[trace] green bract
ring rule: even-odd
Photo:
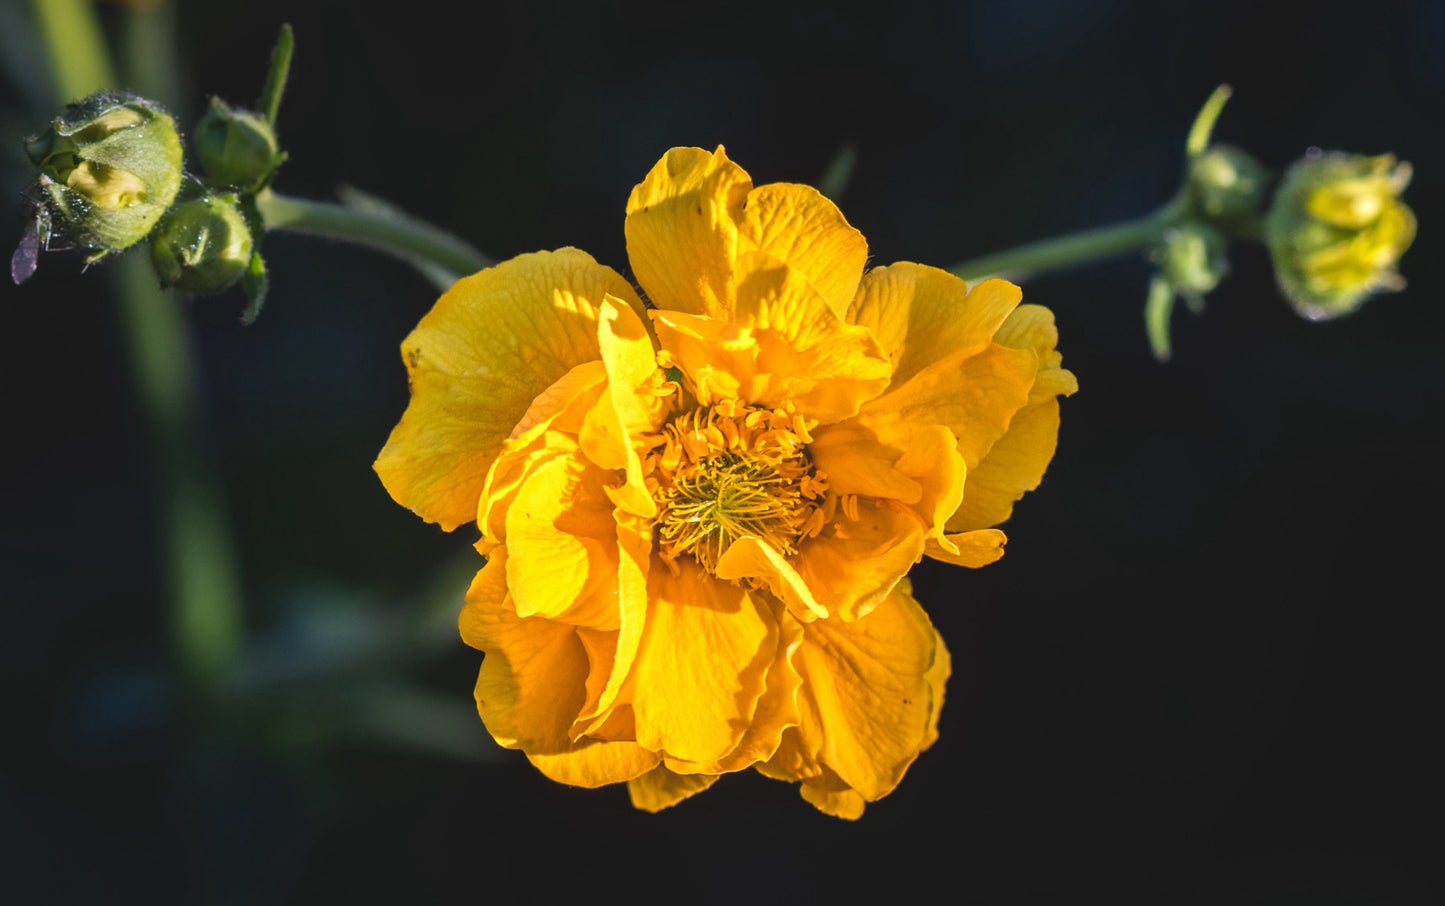
[[[124,249],[146,237],[177,195],[182,179],[182,147],[173,119],[157,105],[136,97],[102,92],[67,107],[46,132],[26,140],[27,155],[40,170],[38,180],[58,233],[102,255],[109,251]]]

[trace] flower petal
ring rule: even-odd
[[[920,371],[942,360],[966,358],[982,350],[1022,297],[1019,288],[1003,280],[985,280],[970,291],[964,281],[947,271],[908,262],[872,269],[864,276],[857,297],[848,310],[848,322],[870,328],[894,365],[893,387],[901,386]]]
[[[900,387],[890,387],[888,392],[864,405],[858,420],[885,437],[894,426],[940,424],[947,426],[958,439],[957,449],[967,465],[970,480],[980,460],[1006,431],[1015,413],[1026,404],[1037,370],[1037,357],[1032,350],[1016,350],[995,343],[959,362],[944,359],[918,372]]]
[[[647,773],[630,781],[628,785],[630,798],[634,807],[655,813],[673,805],[712,786],[719,777],[714,774],[678,774],[661,765]]]
[[[401,346],[412,389],[412,400],[374,465],[384,484],[398,502],[448,530],[475,518],[488,467],[536,397],[576,365],[599,357],[596,337],[598,308],[608,293],[642,309],[633,290],[618,274],[577,249],[523,255],[458,281],[435,305]]]
[[[617,601],[619,629],[610,658],[605,665],[593,657],[594,675],[597,668],[605,666],[607,671],[606,684],[579,715],[570,732],[574,738],[597,731],[611,716],[640,645],[648,607],[648,574],[650,566],[652,531],[650,522],[620,509],[616,511],[618,556]]]
[[[530,762],[552,780],[574,786],[593,788],[613,783],[628,782],[652,770],[660,761],[659,756],[630,741],[585,740],[563,751],[553,753],[528,750],[526,754]]]
[[[857,503],[857,519],[851,519],[840,509],[837,520],[819,536],[801,541],[794,562],[798,573],[812,591],[814,597],[828,612],[848,621],[859,619],[882,601],[923,554],[925,529],[913,512],[887,503],[860,499]]]
[[[969,473],[962,504],[946,525],[950,532],[976,530],[1001,523],[1011,515],[1013,504],[1028,491],[1037,487],[1055,451],[1060,420],[1057,396],[1075,393],[1078,383],[1071,372],[1060,367],[1061,358],[1055,349],[1057,333],[1051,312],[1039,306],[1021,305],[997,333],[999,343],[1036,352],[1041,367],[1029,392],[1028,403],[1014,415],[1006,432]]]
[[[813,432],[813,442],[807,446],[816,468],[826,475],[829,489],[840,496],[849,494],[894,499],[906,503],[915,503],[922,499],[923,490],[921,485],[893,467],[904,456],[904,450],[881,443],[875,431],[852,418],[836,424],[821,426]]]
[[[780,553],[756,536],[745,536],[734,541],[719,559],[713,571],[719,579],[730,581],[756,578],[765,580],[771,593],[782,601],[802,620],[828,616],[828,612],[814,597],[806,582]]]
[[[791,402],[798,412],[825,425],[854,415],[863,403],[876,395],[888,384],[889,365],[868,330],[843,323],[797,273],[759,252],[749,256],[757,264],[740,288],[736,324],[677,312],[651,311],[662,348],[693,382],[699,401],[705,405],[719,398],[733,398],[773,409]]]
[[[937,635],[922,608],[901,588],[864,618],[853,622],[831,619],[808,623],[794,662],[804,681],[799,728],[788,733],[767,774],[814,781],[815,793],[829,790],[828,771],[869,802],[891,793],[928,738],[934,709],[929,674],[935,663]]]
[[[599,324],[599,344],[608,374],[608,393],[589,414],[579,436],[580,443],[590,459],[602,468],[622,470],[625,474],[623,485],[609,489],[609,495],[619,505],[640,516],[651,517],[657,514],[656,506],[644,483],[637,439],[659,428],[671,407],[663,373],[657,366],[655,348],[643,320],[626,305],[607,300],[603,303]]]
[[[735,749],[754,717],[780,637],[775,619],[769,608],[740,587],[711,577],[688,558],[677,562],[677,576],[662,568],[651,571],[648,619],[630,678],[630,698],[636,722],[637,741],[646,748],[690,762],[712,763]]]
[[[932,558],[956,565],[975,568],[994,562],[1003,556],[1006,538],[1003,532],[996,529],[982,529],[944,537],[956,549],[951,551],[932,540],[925,549],[925,554]]]
[[[675,148],[669,151],[632,192],[627,204],[625,231],[629,260],[635,276],[653,304],[660,308],[724,318],[731,313],[733,300],[732,264],[738,245],[737,226],[752,182],[746,173],[727,158],[721,147],[713,155],[699,148]]]
[[[749,277],[752,267],[742,256],[757,250],[787,264],[837,315],[842,315],[855,294],[867,255],[866,242],[830,201],[810,186],[775,184],[754,188],[748,175],[729,160],[721,146],[712,154],[697,148],[672,148],[629,197],[625,227],[629,258],[640,283],[657,308],[703,315],[726,321],[733,320],[738,286]]]
[[[558,456],[535,467],[522,484],[506,513],[507,583],[519,617],[537,616],[601,630],[619,629],[617,605],[617,531],[613,505],[603,487],[604,473],[580,454]]]
[[[508,748],[521,748],[530,753],[555,753],[571,749],[572,743],[566,732],[582,703],[588,667],[586,653],[572,626],[538,618],[518,618],[511,608],[506,589],[506,548],[498,548],[472,582],[458,625],[465,643],[486,652],[475,688],[479,715],[498,744]]]

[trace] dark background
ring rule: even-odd
[[[1400,155],[1418,168],[1408,197],[1422,225],[1402,268],[1411,286],[1335,323],[1305,323],[1277,296],[1263,250],[1241,245],[1203,317],[1175,313],[1173,363],[1150,359],[1140,316],[1149,268],[1139,255],[1027,282],[1024,297],[1056,311],[1065,359],[1083,389],[1064,404],[1059,453],[1042,487],[1016,509],[1006,558],[979,572],[922,564],[915,589],[955,654],[939,743],[918,760],[899,789],[852,824],[819,815],[788,786],[744,773],[658,816],[632,811],[623,787],[586,792],[554,785],[468,723],[454,759],[356,733],[320,734],[346,696],[333,690],[286,700],[291,724],[195,714],[170,682],[154,458],[102,266],[81,277],[76,255],[49,254],[29,284],[0,289],[0,599],[0,703],[7,731],[0,761],[0,898],[12,903],[505,902],[611,897],[688,903],[893,901],[928,896],[969,903],[1418,904],[1443,902],[1440,710],[1442,438],[1440,213],[1445,4],[989,0],[890,4],[850,13],[830,2],[747,4],[450,4],[208,0],[179,6],[186,124],[213,92],[243,105],[255,100],[278,23],[294,23],[298,52],[282,114],[282,192],[322,198],[349,182],[451,229],[495,257],[574,244],[627,273],[622,223],[627,193],[669,146],[721,144],[758,182],[815,180],[843,144],[856,146],[859,164],[840,204],[880,264],[903,259],[942,265],[1031,239],[1144,214],[1174,192],[1186,126],[1216,83],[1236,87],[1216,134],[1279,169],[1311,146]],[[472,538],[446,536],[390,501],[369,466],[407,402],[398,344],[436,294],[401,263],[350,247],[276,234],[265,243],[274,289],[257,325],[241,328],[239,293],[185,303],[203,383],[205,425],[243,572],[249,633],[260,646],[309,632],[312,647],[344,647],[347,632],[401,622]],[[407,677],[467,709],[478,657],[448,633]],[[26,181],[16,140],[44,119],[14,85],[2,87],[5,190],[17,198]],[[0,236],[20,236],[20,204]]]

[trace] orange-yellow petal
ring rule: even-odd
[[[1060,366],[1060,354],[1056,351],[1057,333],[1051,312],[1039,306],[1021,305],[997,333],[997,340],[1007,346],[1034,351],[1041,366],[1029,393],[1027,404],[1014,415],[1006,432],[969,473],[962,504],[946,525],[953,532],[973,530],[999,524],[1010,517],[1014,503],[1028,491],[1037,487],[1055,451],[1060,420],[1057,396],[1073,394],[1078,384],[1072,373]]]
[[[621,486],[609,485],[609,496],[620,506],[642,517],[656,516],[657,508],[645,484],[638,447],[640,439],[660,427],[672,405],[663,374],[656,365],[656,349],[643,321],[627,305],[604,301],[599,326],[599,343],[608,374],[608,388],[605,396],[589,414],[579,436],[580,443],[590,459],[602,468],[621,470],[624,474]]]
[[[890,366],[867,329],[845,324],[796,273],[780,265],[766,267],[760,263],[741,287],[737,323],[667,311],[651,312],[662,348],[694,384],[699,401],[705,405],[717,399],[732,398],[771,408],[793,404],[798,412],[825,425],[849,417],[887,385]]]
[[[648,607],[648,584],[652,539],[651,525],[645,520],[620,509],[616,511],[618,568],[617,579],[617,608],[619,628],[605,664],[599,662],[598,655],[593,655],[593,677],[601,667],[606,669],[605,685],[593,696],[589,694],[588,704],[579,715],[570,732],[574,738],[597,731],[611,717],[640,645]]]
[[[719,777],[714,774],[676,774],[665,766],[660,765],[647,773],[630,781],[628,785],[630,798],[634,807],[655,813],[673,805],[712,786]]]
[[[634,274],[652,303],[660,308],[716,317],[726,316],[732,310],[733,259],[738,248],[737,227],[752,182],[745,172],[728,159],[720,147],[713,155],[699,148],[675,148],[669,151],[630,194],[625,224],[629,260]]]
[[[712,763],[735,749],[754,717],[779,640],[777,622],[768,606],[740,587],[709,576],[690,559],[678,560],[678,575],[659,568],[650,573],[650,597],[647,621],[629,681],[638,742],[648,749],[690,762]]]
[[[842,316],[855,293],[868,252],[863,237],[848,224],[834,204],[809,186],[776,184],[754,188],[748,175],[728,159],[722,148],[711,154],[699,148],[674,148],[665,155],[629,197],[625,230],[632,269],[649,297],[658,308],[733,320],[739,287],[748,279],[754,267],[744,257],[750,252],[762,252],[788,266],[837,314]]]
[[[580,454],[558,456],[536,467],[523,482],[506,513],[507,581],[518,616],[537,616],[601,630],[618,630],[617,585],[617,531],[613,505],[603,487],[604,473]]]
[[[903,261],[886,267],[875,268],[866,274],[848,313],[849,322],[870,328],[894,365],[894,386],[900,386],[920,371],[941,360],[961,360],[982,350],[1021,299],[1020,288],[1001,280],[987,280],[969,290],[964,281],[947,271]]]
[[[857,519],[852,519],[840,506],[835,523],[818,536],[798,543],[799,551],[794,561],[797,571],[822,607],[846,621],[859,620],[886,597],[923,553],[925,529],[916,516],[907,509],[887,503],[859,499],[857,503]]]
[[[937,636],[924,611],[901,589],[863,618],[852,623],[830,618],[807,624],[794,662],[803,679],[799,726],[785,734],[784,743],[763,772],[771,776],[805,781],[805,798],[811,785],[815,795],[839,786],[830,782],[829,773],[869,802],[891,793],[928,740],[933,723],[934,695],[929,679],[942,683],[937,673],[929,675],[936,662]]]
[[[956,565],[975,568],[990,564],[1003,557],[1006,540],[1004,533],[996,529],[982,529],[973,531],[945,536],[945,540],[953,546],[954,550],[949,550],[936,541],[930,541],[925,550],[926,556]]]
[[[597,323],[599,307],[608,293],[641,308],[633,290],[618,274],[576,248],[521,256],[458,281],[421,321],[401,346],[411,382],[412,400],[374,465],[393,499],[448,530],[475,518],[488,469],[505,441],[539,395],[577,364],[598,358]]]
[[[566,732],[582,703],[588,667],[586,653],[572,626],[539,618],[518,618],[511,608],[506,589],[506,548],[498,548],[471,584],[459,624],[464,642],[485,652],[476,687],[476,702],[484,724],[500,746],[544,754],[568,751],[573,745]]]
[[[850,494],[893,499],[906,503],[915,503],[922,499],[923,490],[921,485],[893,467],[904,456],[904,450],[882,443],[875,431],[852,418],[839,423],[821,426],[813,432],[813,441],[808,448],[816,468],[826,475],[829,489],[840,495]]]
[[[1037,371],[1037,355],[1031,350],[1012,349],[995,343],[961,361],[943,360],[924,368],[901,386],[890,387],[887,393],[864,405],[858,420],[883,435],[894,425],[942,424],[952,430],[958,441],[957,448],[971,473],[997,440],[1004,435],[1014,414],[1025,405]]]
[[[593,788],[613,783],[628,782],[652,770],[660,761],[659,756],[630,741],[584,740],[560,752],[526,752],[528,759],[544,774],[555,781],[574,786]]]

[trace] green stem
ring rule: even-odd
[[[951,273],[970,281],[995,276],[1023,279],[1049,271],[1116,256],[1148,247],[1160,239],[1165,231],[1172,226],[1183,212],[1182,202],[1174,201],[1146,217],[1031,243],[959,263],[950,268]]]
[[[365,209],[280,195],[268,189],[259,193],[256,199],[257,207],[268,230],[283,230],[353,242],[396,255],[418,266],[444,290],[459,278],[490,266],[493,262],[461,240],[442,230],[394,211],[371,208]]]
[[[99,24],[93,10],[92,0],[32,0],[31,4],[44,44],[52,73],[57,100],[61,106],[81,99],[99,90],[118,86]]]
[[[242,605],[230,538],[222,516],[221,496],[199,441],[195,369],[181,308],[174,296],[159,289],[142,251],[120,256],[113,270],[121,323],[137,391],[147,416],[156,449],[162,500],[162,545],[172,638],[178,666],[188,690],[204,698],[216,691],[241,649]],[[35,16],[53,76],[57,103],[62,104],[120,84],[90,0],[34,0]],[[171,11],[130,12],[134,20],[127,24],[131,56],[145,56],[145,66],[131,73],[130,86],[148,96],[172,95],[175,78]]]
[[[162,490],[162,527],[172,640],[186,688],[206,698],[216,692],[241,651],[243,602],[231,541],[223,518],[224,504],[199,437],[196,369],[181,307],[173,295],[159,289],[143,254],[126,254],[115,265],[121,320],[137,388],[149,420],[156,446]]]

